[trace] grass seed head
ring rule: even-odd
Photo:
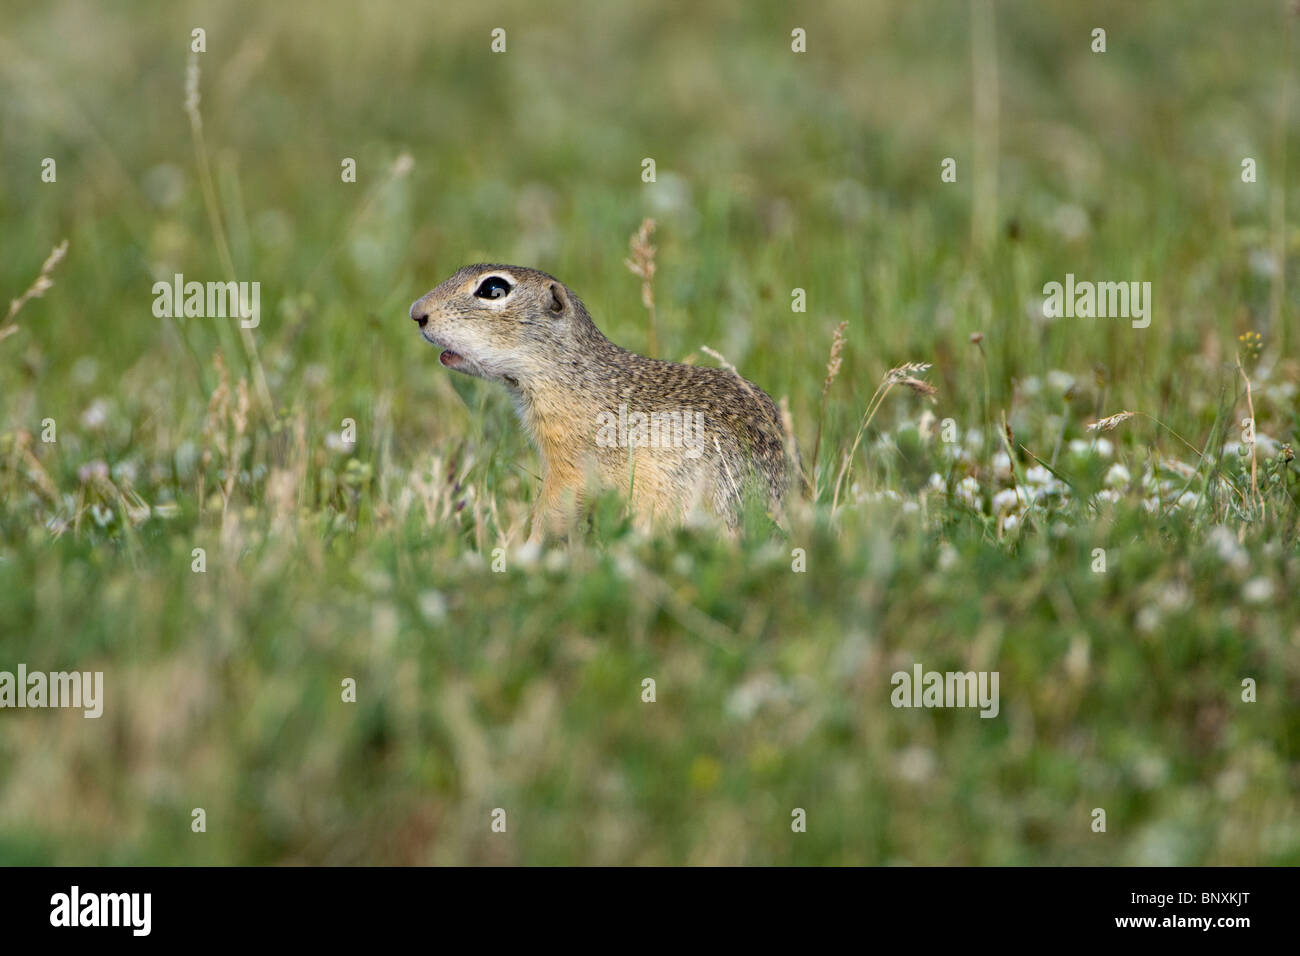
[[[1131,411],[1123,411],[1116,414],[1091,423],[1087,425],[1087,430],[1091,432],[1104,432],[1113,430],[1120,424],[1136,415],[1136,413]]]

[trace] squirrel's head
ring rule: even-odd
[[[542,375],[565,375],[565,366],[581,361],[584,343],[599,335],[580,301],[558,279],[537,270],[509,265],[480,264],[464,267],[411,305],[410,316],[419,326],[424,339],[443,350],[439,362],[449,369],[516,387]]]

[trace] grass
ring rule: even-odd
[[[96,722],[69,711],[0,711],[0,863],[659,863],[1294,864],[1300,861],[1300,580],[1296,305],[1296,115],[1282,88],[1295,63],[1294,24],[1282,3],[1099,5],[831,4],[791,15],[781,3],[630,10],[584,1],[544,15],[523,1],[437,11],[406,3],[217,6],[108,8],[80,0],[9,14],[0,42],[2,153],[0,289],[11,300],[41,286],[0,324],[0,668],[104,670],[106,713]],[[522,547],[539,468],[503,391],[442,370],[405,315],[410,302],[464,263],[534,264],[566,280],[616,343],[684,361],[727,363],[787,404],[815,495],[793,502],[782,529],[760,513],[733,539],[706,525],[643,538],[615,494],[599,502],[581,542],[540,552]],[[997,670],[1001,714],[892,708],[889,675],[919,662],[928,670]],[[151,282],[181,272],[192,281],[261,281],[262,323],[153,317]],[[1042,285],[1065,277],[1153,282],[1153,321],[1041,318]],[[650,293],[623,262],[643,219],[655,219]],[[207,30],[194,108],[185,112],[190,30]],[[808,29],[808,54],[790,53],[792,27]],[[488,52],[495,26],[508,29],[507,53]],[[1259,182],[1240,181],[1242,157],[1258,160]],[[1096,25],[1108,29],[1108,53],[1088,49]],[[807,833],[791,833],[792,809],[807,810]],[[657,183],[640,182],[644,157],[656,158]],[[57,182],[39,180],[44,157],[57,159]],[[343,158],[357,159],[357,183],[340,180]],[[207,833],[190,832],[193,808],[206,810]]]

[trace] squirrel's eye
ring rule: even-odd
[[[488,299],[498,299],[506,296],[512,288],[508,282],[499,276],[491,276],[484,280],[473,294],[477,297]]]

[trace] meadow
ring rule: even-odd
[[[952,2],[609,4],[234,3],[57,1],[5,9],[0,36],[0,300],[16,303],[0,323],[0,669],[103,671],[105,712],[0,709],[0,864],[1300,864],[1300,471],[1300,327],[1300,96],[1292,4]],[[568,546],[525,547],[538,465],[504,390],[444,370],[407,315],[408,305],[464,263],[532,265],[562,278],[619,345],[696,365],[725,360],[787,407],[812,492],[793,498],[780,526],[758,514],[734,537],[705,522],[645,536],[610,494]],[[925,670],[998,672],[1000,712],[893,707],[891,674]],[[260,282],[260,321],[156,315],[155,281]],[[1046,283],[1150,282],[1150,319],[1045,316]],[[654,313],[646,309],[629,239],[652,219]]]

